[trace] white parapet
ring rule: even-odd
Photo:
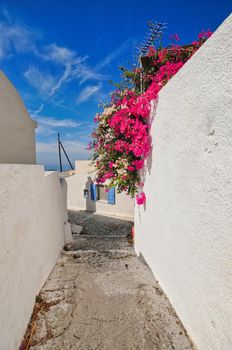
[[[0,164],[0,171],[0,278],[1,282],[0,295],[0,350],[14,350],[18,349],[31,315],[34,306],[35,298],[49,275],[64,244],[64,225],[67,225],[66,194],[67,189],[65,180],[60,180],[57,173],[46,173],[41,165],[33,165]]]
[[[144,190],[147,197],[146,208],[135,209],[135,244],[136,252],[143,255],[166,293],[196,346],[200,350],[217,350],[232,349],[232,214],[232,40],[232,16],[230,16],[203,46],[185,65],[160,92],[151,132],[153,141],[153,151],[148,163]]]

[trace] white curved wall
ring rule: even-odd
[[[199,350],[232,350],[232,175],[232,16],[230,16],[205,44],[166,86],[161,91],[152,127],[153,149],[149,162],[151,167],[147,171],[144,190],[147,196],[146,208],[140,209],[141,217],[138,215],[138,207],[135,211],[136,252],[144,256],[174,307],[193,341]]]
[[[0,70],[0,163],[30,164],[36,164],[35,135],[35,130],[37,123],[31,119],[26,109],[22,100],[17,91],[5,75]]]

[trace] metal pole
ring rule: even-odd
[[[74,170],[74,169],[70,160],[65,150],[61,141],[60,140],[60,144],[67,159],[70,165],[72,170]]]
[[[60,135],[58,132],[58,144],[59,158],[60,168],[60,172],[62,172],[62,164],[61,151],[60,144],[61,146]]]
[[[142,65],[141,56],[142,58],[141,54],[139,58],[140,70],[141,68],[140,75],[140,91],[142,94],[143,90],[143,80]]]

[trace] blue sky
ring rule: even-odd
[[[231,12],[232,4],[230,0],[215,1],[151,0],[147,1],[137,0],[112,1],[102,0],[77,1],[71,0],[61,1],[45,0],[36,1],[26,0],[0,1],[0,54],[1,68],[19,91],[32,118],[38,121],[39,126],[36,132],[37,152],[37,161],[51,168],[57,168],[58,160],[56,144],[57,132],[61,133],[62,140],[72,161],[76,159],[87,159],[89,156],[86,148],[89,136],[94,125],[93,120],[94,115],[99,111],[98,102],[107,101],[109,92],[113,89],[108,80],[118,81],[120,78],[119,65],[130,66],[136,62],[136,48],[143,40],[147,27],[146,22],[151,19],[167,22],[168,27],[165,33],[165,38],[174,33],[178,33],[182,43],[187,43],[195,39],[202,29],[210,29],[214,31]]]

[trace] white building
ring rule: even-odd
[[[12,84],[4,74],[4,73],[0,71],[0,163],[30,164],[36,164],[35,133],[35,128],[37,127],[37,123],[31,119],[26,109],[22,100],[17,91]]]
[[[101,214],[105,214],[128,218],[129,219],[133,219],[134,215],[134,200],[124,193],[119,194],[115,189],[110,189],[109,192],[106,192],[103,186],[98,186],[93,184],[94,175],[95,175],[94,171],[89,160],[79,160],[75,162],[75,174],[67,178],[66,179],[68,187],[68,209],[73,210],[87,210]]]

